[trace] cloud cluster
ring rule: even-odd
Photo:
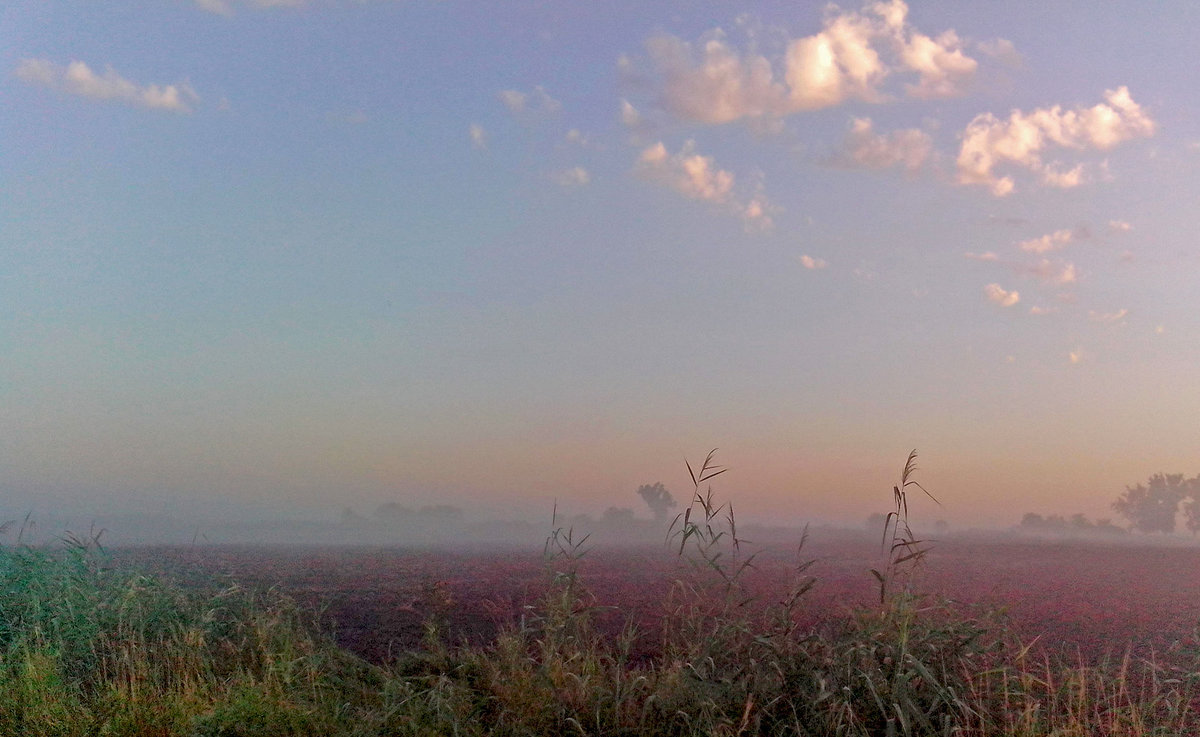
[[[984,291],[987,299],[1003,307],[1010,307],[1016,305],[1020,300],[1020,294],[1016,291],[1010,291],[1006,290],[996,283],[992,283],[985,286]]]
[[[1077,283],[1078,275],[1074,263],[1068,261],[1043,258],[1037,262],[1030,264],[1014,264],[1014,271],[1033,277],[1045,283],[1062,286]]]
[[[561,102],[550,96],[542,86],[538,85],[529,94],[515,89],[502,90],[498,95],[499,99],[513,114],[518,116],[531,115],[537,116],[554,114],[562,110]]]
[[[910,173],[920,170],[930,158],[933,152],[933,140],[928,134],[918,129],[904,129],[881,134],[875,132],[870,118],[853,118],[849,132],[830,163],[855,168],[882,169],[901,166]]]
[[[735,178],[732,173],[717,166],[712,157],[696,153],[694,141],[687,141],[678,153],[670,154],[662,142],[646,147],[639,156],[635,170],[645,178],[670,188],[689,198],[720,205],[739,215],[749,227],[762,228],[770,227],[769,203],[760,195],[743,200],[736,197],[734,190]]]
[[[1060,229],[1036,238],[1018,242],[1019,249],[1028,253],[1042,254],[1061,249],[1077,238],[1077,232],[1067,229]]]
[[[981,253],[968,252],[963,254],[965,258],[984,262],[995,263],[1006,268],[1018,276],[1034,278],[1044,283],[1059,286],[1063,286],[1076,283],[1078,279],[1077,269],[1073,262],[1059,259],[1042,258],[1033,262],[1003,259],[992,251]]]
[[[810,270],[818,270],[826,268],[828,264],[825,260],[804,254],[799,257],[799,261],[804,268]]]
[[[1059,106],[1036,109],[1028,113],[1015,109],[1005,121],[989,113],[976,116],[966,128],[957,160],[958,182],[986,186],[997,196],[1007,195],[1015,189],[1013,177],[997,174],[996,168],[1008,163],[1039,175],[1043,184],[1067,188],[1079,185],[1083,180],[1082,165],[1068,169],[1060,162],[1045,162],[1042,157],[1045,151],[1052,147],[1080,150],[1092,149],[1107,150],[1126,140],[1154,135],[1156,125],[1149,115],[1131,98],[1127,87],[1105,91],[1105,101],[1089,108],[1063,109]]]
[[[661,107],[682,120],[719,125],[745,118],[777,117],[835,106],[853,100],[881,102],[889,98],[882,86],[893,73],[916,75],[916,80],[903,86],[908,96],[926,99],[963,95],[975,74],[978,62],[964,53],[964,44],[952,29],[933,37],[920,32],[907,23],[908,7],[902,0],[869,3],[862,12],[844,11],[830,5],[820,33],[788,40],[782,59],[773,60],[754,52],[740,52],[729,43],[722,32],[715,31],[695,45],[668,34],[654,37],[645,44],[658,82]]]
[[[591,178],[590,173],[583,166],[576,166],[558,172],[553,175],[553,180],[561,186],[569,188],[583,186],[591,182]]]
[[[124,102],[134,106],[180,113],[192,113],[192,105],[200,99],[187,82],[166,85],[153,84],[140,86],[121,76],[109,65],[102,74],[98,74],[82,61],[73,61],[64,67],[47,60],[26,58],[19,62],[14,74],[25,82],[92,99]]]

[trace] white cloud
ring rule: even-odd
[[[1040,254],[1060,249],[1064,247],[1075,239],[1075,233],[1067,229],[1062,229],[1036,238],[1023,241],[1018,244],[1019,249],[1026,252]]]
[[[1081,362],[1082,358],[1082,353],[1079,351],[1069,351],[1068,354],[1068,359],[1071,364],[1077,364]]]
[[[1023,59],[1011,41],[1000,38],[976,43],[975,47],[982,53],[999,61],[1009,67],[1020,67],[1023,63]]]
[[[804,268],[810,270],[818,270],[826,268],[828,264],[825,260],[804,254],[799,257],[799,261]]]
[[[635,129],[641,127],[643,120],[641,114],[632,103],[625,99],[621,99],[620,119],[623,125],[629,128]]]
[[[1068,170],[1063,170],[1050,165],[1041,170],[1041,182],[1047,186],[1063,189],[1070,189],[1079,186],[1084,182],[1083,165],[1079,164]]]
[[[794,40],[788,45],[784,62],[785,78],[789,88],[787,99],[788,112],[819,109],[840,104],[853,98],[875,103],[884,99],[877,89],[889,71],[872,42],[887,32],[875,19],[854,12],[837,14],[826,19],[825,27],[819,34]]]
[[[1116,233],[1124,233],[1132,230],[1132,225],[1128,222],[1116,219],[1108,221],[1108,231]]]
[[[663,77],[662,101],[667,110],[680,118],[706,123],[724,123],[743,118],[785,113],[785,88],[775,80],[770,62],[764,57],[756,55],[739,56],[722,38],[712,38],[702,45],[699,63],[694,62],[692,45],[673,36],[658,36],[647,41],[647,50]]]
[[[1127,316],[1129,311],[1123,308],[1115,312],[1105,313],[1089,310],[1088,314],[1090,319],[1096,322],[1109,323],[1114,323],[1119,322]]]
[[[537,85],[532,92],[528,93],[513,89],[503,90],[498,93],[499,100],[516,116],[532,115],[549,115],[559,112],[562,107],[561,102],[550,96],[542,86]]]
[[[1059,285],[1074,284],[1077,280],[1077,270],[1073,263],[1060,260],[1043,259],[1035,264],[1018,264],[1013,267],[1017,272],[1032,276],[1044,282]]]
[[[845,166],[878,169],[902,166],[910,172],[918,171],[929,159],[933,150],[933,142],[928,134],[918,129],[906,129],[893,131],[885,135],[875,133],[870,118],[853,118],[850,130],[833,162]]]
[[[568,130],[564,136],[564,141],[569,144],[577,145],[585,148],[589,145],[590,141],[589,137],[581,132],[580,130],[573,128]]]
[[[487,134],[484,128],[479,123],[472,123],[469,128],[469,135],[473,148],[482,150],[487,148]]]
[[[687,141],[678,153],[670,154],[661,141],[642,150],[635,170],[646,178],[668,187],[689,198],[724,206],[741,217],[748,227],[767,228],[771,225],[769,211],[771,207],[761,195],[742,201],[735,197],[734,190],[735,177],[732,173],[717,167],[712,157],[696,153],[694,141]]]
[[[712,158],[694,152],[694,142],[688,141],[678,154],[670,155],[661,141],[643,150],[638,161],[639,169],[649,177],[672,188],[689,198],[724,204],[730,200],[734,182],[734,174],[716,167]]]
[[[1018,303],[1020,298],[1018,291],[1008,291],[1004,289],[998,284],[993,283],[985,286],[984,291],[987,299],[1003,307],[1010,307]]]
[[[964,257],[974,260],[995,263],[1005,267],[1013,273],[1022,277],[1032,277],[1044,283],[1062,286],[1076,283],[1078,279],[1077,269],[1074,263],[1059,259],[1042,258],[1035,262],[1028,262],[1003,259],[991,251],[980,254],[970,252],[964,253]]]
[[[881,87],[890,74],[916,73],[917,81],[906,86],[908,95],[925,98],[961,95],[975,74],[977,62],[964,53],[963,44],[953,29],[932,37],[913,29],[907,22],[908,6],[900,0],[869,3],[861,12],[843,11],[833,5],[828,6],[822,29],[815,34],[787,41],[782,58],[770,59],[758,52],[737,50],[718,28],[694,44],[666,34],[649,39],[645,46],[655,71],[661,106],[679,119],[710,124],[722,124],[745,118],[761,119],[826,108],[857,100],[875,103],[889,99]],[[626,56],[618,66],[628,75],[634,63]]]
[[[1015,185],[1011,177],[998,175],[995,168],[1004,164],[1012,164],[1039,174],[1045,184],[1063,187],[1077,186],[1082,180],[1082,167],[1064,171],[1060,163],[1043,163],[1042,153],[1051,146],[1079,150],[1093,149],[1107,150],[1126,140],[1154,135],[1155,123],[1131,97],[1126,87],[1105,91],[1105,101],[1090,108],[1063,109],[1059,106],[1036,109],[1029,114],[1015,109],[1006,121],[987,113],[976,116],[965,129],[957,163],[959,183],[987,185],[997,197],[1013,192]]]
[[[1032,315],[1044,315],[1053,313],[1057,310],[1054,308],[1048,308],[1034,305],[1030,308],[1029,313]]]
[[[93,99],[119,101],[141,107],[180,113],[192,113],[191,105],[200,98],[187,82],[168,85],[151,84],[140,86],[118,74],[110,65],[102,74],[97,74],[82,61],[72,61],[65,68],[45,59],[24,59],[18,65],[14,75],[26,82],[43,86],[63,92]]]
[[[580,166],[576,166],[559,172],[554,175],[554,180],[560,185],[564,187],[578,187],[588,184],[591,180],[589,172],[584,168]]]
[[[963,53],[961,41],[953,30],[947,30],[935,39],[915,31],[903,46],[901,58],[907,68],[919,73],[919,82],[905,86],[909,96],[925,99],[953,97],[963,94],[974,76],[979,63]]]

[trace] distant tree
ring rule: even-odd
[[[1185,480],[1182,474],[1159,474],[1152,475],[1146,485],[1139,484],[1134,487],[1126,487],[1126,491],[1112,504],[1112,509],[1129,521],[1133,529],[1147,533],[1159,532],[1170,533],[1174,532],[1180,504],[1185,498],[1194,498],[1199,478]],[[1194,505],[1188,504],[1189,511]]]
[[[1025,514],[1022,519],[1020,525],[1021,528],[1033,530],[1039,530],[1045,527],[1045,519],[1039,514],[1030,512]]]
[[[589,515],[585,513],[581,513],[570,516],[567,520],[567,527],[577,531],[584,531],[580,534],[587,534],[587,532],[595,528],[595,520]]]
[[[433,520],[441,522],[457,521],[462,519],[464,515],[464,510],[456,506],[445,504],[440,504],[436,505],[422,506],[418,512],[419,516],[427,520]]]
[[[638,488],[637,493],[651,510],[657,522],[664,522],[671,508],[676,507],[677,503],[671,494],[660,481],[652,485],[643,485]]]
[[[603,523],[607,526],[627,526],[633,524],[635,520],[634,512],[631,508],[623,507],[609,507],[603,514]]]
[[[1188,497],[1183,507],[1185,527],[1195,536],[1200,532],[1200,476],[1187,480],[1188,488]]]
[[[396,502],[388,502],[377,507],[372,516],[380,521],[397,521],[409,519],[414,515],[414,511],[411,507],[404,506]]]
[[[864,524],[865,529],[870,532],[874,532],[878,533],[883,530],[884,526],[889,520],[885,514],[876,512],[869,515]]]

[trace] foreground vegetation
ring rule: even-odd
[[[385,665],[368,663],[339,648],[318,630],[313,616],[276,593],[259,594],[234,587],[202,591],[106,565],[96,537],[70,538],[57,550],[35,549],[16,543],[0,548],[0,735],[183,735],[237,737],[304,735],[1185,735],[1200,734],[1200,651],[1180,649],[1164,664],[1123,656],[1088,667],[1050,650],[1036,650],[1015,640],[998,618],[976,619],[917,594],[918,568],[929,547],[908,526],[908,493],[916,489],[914,455],[909,456],[885,520],[880,564],[871,572],[879,586],[877,605],[845,615],[830,613],[816,629],[796,625],[812,582],[805,562],[798,562],[790,595],[775,603],[753,599],[742,582],[755,557],[739,537],[732,506],[718,502],[710,484],[720,472],[709,457],[692,475],[695,496],[671,527],[669,540],[682,565],[675,582],[666,592],[661,641],[649,649],[631,625],[616,639],[602,636],[594,622],[610,602],[596,602],[577,570],[586,545],[570,528],[554,528],[546,544],[547,590],[522,619],[485,648],[446,644],[439,621],[453,604],[446,598],[427,624],[426,647]]]

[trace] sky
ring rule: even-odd
[[[500,516],[548,517],[553,506],[597,514],[609,506],[640,507],[635,488],[660,480],[680,498],[691,496],[687,468],[712,450],[729,471],[713,483],[746,517],[783,524],[858,520],[886,508],[909,449],[920,451],[918,478],[942,501],[913,511],[960,525],[1011,525],[1026,512],[1112,517],[1111,500],[1156,472],[1200,474],[1200,246],[1200,68],[1193,62],[1200,7],[1192,3],[721,2],[476,2],[413,0],[13,0],[0,7],[0,486],[4,511],[331,514],[347,505],[365,512],[384,502],[449,503]]]

